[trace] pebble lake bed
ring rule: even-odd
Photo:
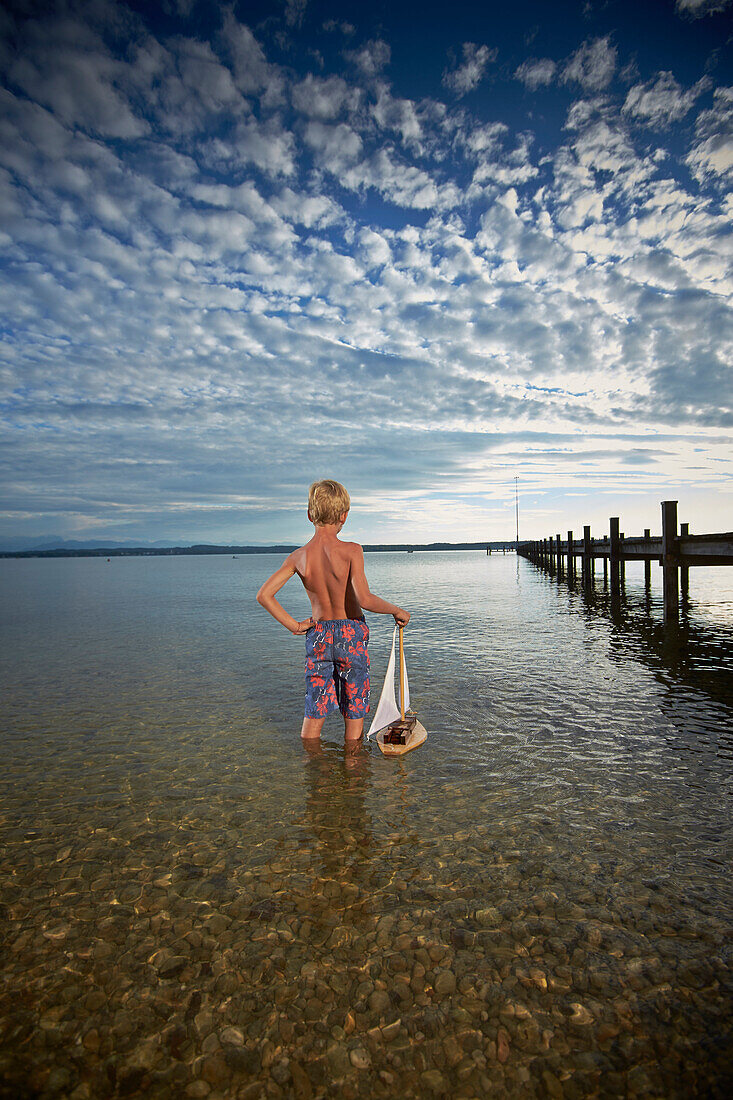
[[[0,782],[0,906],[2,933],[0,1008],[0,1097],[9,1100],[134,1097],[236,1099],[328,1097],[728,1097],[733,1089],[733,880],[731,876],[733,779],[733,579],[725,569],[695,569],[680,628],[662,628],[659,590],[644,593],[642,568],[629,567],[621,608],[611,615],[601,581],[590,595],[508,555],[459,552],[367,555],[371,589],[406,606],[414,616],[405,634],[413,705],[430,734],[425,746],[398,761],[383,758],[373,743],[345,751],[340,721],[328,719],[320,746],[301,745],[303,639],[289,636],[254,603],[255,591],[280,560],[269,556],[144,557],[4,560],[0,565],[3,764]],[[393,620],[370,614],[373,706],[382,684]],[[307,615],[305,597],[292,581],[280,595],[294,615]]]

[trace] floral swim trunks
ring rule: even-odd
[[[305,674],[306,683],[305,718],[320,718],[339,708],[345,718],[355,719],[364,717],[369,712],[369,658],[367,650],[369,631],[364,619],[345,619],[341,620],[319,620],[306,632],[306,651]]]

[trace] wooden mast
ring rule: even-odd
[[[401,719],[404,723],[405,717],[405,712],[404,699],[405,695],[404,686],[404,663],[403,640],[403,626],[399,625],[399,650],[400,672],[400,707]]]

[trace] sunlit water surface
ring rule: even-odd
[[[269,556],[18,560],[0,561],[3,762],[0,864],[4,937],[0,1015],[0,1095],[10,1097],[255,1097],[728,1096],[733,1082],[730,1041],[733,938],[731,912],[733,575],[726,569],[695,569],[679,629],[662,629],[659,587],[645,594],[642,567],[629,567],[621,606],[611,606],[599,577],[590,595],[507,554],[371,554],[366,561],[372,589],[413,611],[406,639],[413,703],[430,736],[423,748],[396,763],[370,745],[345,754],[340,720],[330,717],[318,752],[301,746],[303,639],[290,636],[256,605],[253,594],[279,561]],[[391,643],[391,619],[369,615],[374,703]],[[293,581],[281,594],[292,613],[305,618],[308,603]]]

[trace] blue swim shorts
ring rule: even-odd
[[[319,620],[306,632],[306,650],[305,677],[306,683],[305,718],[320,718],[339,708],[345,718],[363,718],[368,712],[370,695],[368,643],[369,632],[365,619],[344,619],[340,620]]]

